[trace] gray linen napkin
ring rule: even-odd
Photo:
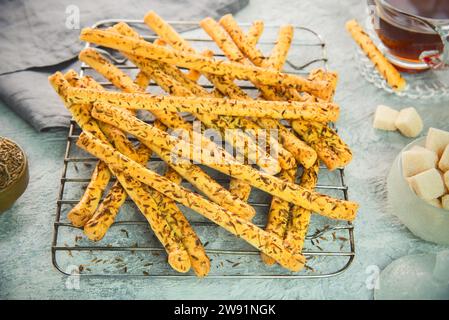
[[[249,0],[158,0],[129,0],[125,1],[89,0],[43,0],[39,1],[25,0],[0,0],[0,98],[15,112],[39,131],[68,126],[70,117],[48,83],[47,76],[57,70],[66,70],[77,66],[76,56],[84,44],[78,40],[80,28],[90,26],[97,21],[110,18],[142,19],[146,11],[153,10],[167,20],[197,20],[207,16],[218,17],[227,13],[234,13],[246,6]]]

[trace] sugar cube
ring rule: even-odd
[[[426,200],[430,205],[431,205],[438,208],[442,208],[442,204],[439,198],[434,198],[436,199]]]
[[[379,105],[376,110],[374,118],[373,127],[377,129],[392,131],[396,130],[395,122],[399,114],[399,112],[387,106],[383,105]]]
[[[445,148],[449,143],[449,132],[434,128],[430,128],[427,135],[425,146],[426,148],[435,152],[439,156],[441,156]]]
[[[432,168],[416,175],[410,178],[411,187],[415,192],[418,196],[426,200],[429,200],[437,198],[441,196],[445,193],[445,188],[442,177],[440,173],[436,168]]]
[[[442,207],[443,208],[447,210],[449,210],[449,194],[444,195],[441,199]]]
[[[438,159],[435,153],[422,147],[417,146],[402,153],[402,168],[404,177],[410,177],[427,170],[435,167]]]
[[[418,136],[421,132],[423,128],[423,123],[420,117],[415,108],[411,107],[409,108],[405,108],[400,111],[396,119],[395,124],[396,128],[406,137],[414,137]]]
[[[449,170],[449,143],[445,148],[442,154],[438,164],[439,169],[445,172]]]
[[[449,189],[449,171],[446,171],[443,176],[443,178],[446,188]]]

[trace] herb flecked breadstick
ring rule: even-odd
[[[336,199],[330,197],[306,190],[294,184],[285,182],[275,177],[256,170],[249,166],[230,160],[225,163],[221,161],[210,161],[206,165],[232,177],[243,180],[264,191],[285,200],[314,211],[334,219],[351,220],[355,218],[358,205],[353,202]],[[178,140],[134,117],[128,115],[119,108],[110,106],[105,110],[101,110],[100,106],[93,107],[92,116],[95,118],[114,125],[127,132],[141,139],[141,142],[157,144],[159,147],[171,150],[171,146],[176,143],[180,146],[184,146],[188,150],[196,148],[183,140]]]
[[[165,217],[168,222],[183,243],[190,256],[192,268],[198,277],[204,277],[210,272],[210,260],[207,255],[204,247],[201,241],[184,215],[173,200],[163,195],[155,190],[152,190],[151,193],[154,199],[159,206],[159,210],[165,211]],[[172,182],[180,185],[182,177],[169,167],[168,168],[164,176],[166,178]]]
[[[169,264],[176,270],[180,272],[186,272],[191,268],[190,258],[181,241],[174,233],[172,229],[161,215],[157,208],[157,204],[153,200],[144,186],[139,182],[130,178],[121,171],[112,170],[112,172],[117,178],[128,194],[148,221],[152,229],[159,240],[163,245],[167,252]],[[48,78],[57,93],[59,94],[77,122],[85,132],[89,132],[96,135],[101,141],[108,141],[100,129],[96,121],[91,118],[89,112],[85,110],[77,110],[78,105],[70,105],[65,98],[66,92],[70,86],[61,73],[57,72]]]
[[[210,260],[201,241],[184,215],[173,200],[163,195],[159,192],[153,189],[151,193],[153,197],[159,206],[159,209],[166,213],[165,217],[177,235],[180,237],[190,256],[192,268],[198,277],[204,277],[210,272]],[[167,165],[167,169],[164,175],[165,178],[174,183],[180,185],[183,179],[174,169]],[[154,122],[155,127],[161,130],[165,130],[168,128],[158,121]]]
[[[259,117],[281,119],[297,119],[321,122],[337,121],[339,114],[339,108],[335,103],[303,102],[293,102],[250,100],[239,100],[202,97],[155,96],[150,94],[114,92],[109,91],[103,92],[97,90],[74,88],[67,89],[67,98],[70,103],[75,104],[91,104],[96,103],[113,104],[122,107],[132,109],[141,109],[151,111],[159,110],[167,112],[176,112],[207,113],[240,117]]]
[[[299,136],[307,143],[315,149],[319,157],[330,171],[340,167],[346,166],[352,159],[352,153],[349,147],[342,140],[334,130],[325,125],[314,122],[296,121],[292,121],[292,127]]]
[[[310,221],[311,215],[311,211],[301,207],[297,206],[293,206],[291,213],[291,219],[286,232],[285,237],[285,244],[294,252],[301,252],[303,248],[304,242],[307,232]],[[318,179],[319,165],[319,161],[317,161],[311,168],[305,169],[302,176],[300,185],[305,188],[311,190],[315,188]]]
[[[133,55],[140,56],[187,68],[197,70],[206,73],[210,73],[222,76],[244,80],[256,81],[266,85],[281,85],[294,87],[301,91],[309,92],[313,91],[316,96],[321,97],[320,91],[326,87],[326,83],[322,81],[314,82],[295,75],[287,74],[267,69],[228,62],[205,57],[198,54],[186,53],[165,48],[165,47],[155,45],[140,39],[136,39],[120,35],[113,32],[88,28],[84,28],[81,33],[80,38],[81,40],[93,43],[128,53]]]
[[[234,41],[234,42],[244,54],[249,59],[257,66],[262,66],[264,62],[265,58],[263,55],[263,53],[254,46],[249,46],[246,36],[238,25],[230,13],[222,17],[219,21],[220,25],[224,28]]]
[[[222,27],[212,18],[209,17],[204,19],[200,22],[200,26],[204,29],[225,54],[231,62],[239,63],[245,65],[252,65],[241,52],[240,50]],[[258,81],[252,80],[255,87],[259,89],[264,97],[268,100],[281,100],[276,91],[273,87],[267,86],[262,84]]]
[[[393,89],[399,91],[405,88],[406,82],[405,80],[397,70],[385,57],[377,47],[366,32],[362,28],[355,20],[351,20],[346,23],[346,28],[347,30],[355,41],[373,63],[381,75]]]
[[[251,25],[246,35],[246,38],[249,45],[254,46],[256,45],[262,34],[264,30],[264,22],[261,20],[255,20]]]
[[[74,226],[80,227],[84,226],[87,221],[91,218],[97,208],[100,201],[103,193],[110,180],[110,172],[106,165],[102,162],[98,162],[92,174],[91,179],[83,195],[80,200],[70,211],[67,216],[68,218]]]
[[[265,231],[270,232],[276,235],[281,238],[285,238],[284,237],[290,217],[290,203],[281,199],[277,197],[273,197],[270,205],[270,209],[268,215]],[[283,170],[278,177],[281,179],[288,182],[294,183],[295,179],[296,170],[291,170],[291,172]],[[273,259],[261,253],[261,258],[264,263],[268,265],[271,265],[275,263]]]
[[[262,66],[266,68],[271,68],[277,70],[282,70],[287,58],[288,52],[290,48],[293,38],[294,33],[294,29],[292,25],[282,25],[279,30],[279,34],[276,43],[271,52],[268,58],[263,62]]]
[[[77,145],[92,154],[98,157],[115,168],[126,171],[134,178],[142,182],[182,204],[201,214],[230,232],[240,237],[259,250],[274,258],[279,264],[288,269],[294,271],[299,271],[304,265],[304,257],[299,254],[293,254],[289,251],[284,249],[283,240],[262,230],[246,220],[239,218],[230,212],[194,193],[178,185],[142,166],[116,151],[108,145],[88,133],[83,132],[77,141]]]

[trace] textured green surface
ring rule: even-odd
[[[294,23],[311,27],[321,33],[328,43],[331,68],[340,72],[340,81],[336,101],[342,105],[342,114],[339,123],[341,135],[353,149],[355,158],[346,172],[347,182],[350,187],[350,198],[359,201],[361,205],[360,215],[356,221],[357,256],[351,268],[339,277],[320,280],[216,280],[209,279],[157,280],[149,278],[129,279],[81,279],[80,290],[67,289],[65,285],[66,278],[53,269],[51,262],[50,249],[57,192],[63,161],[66,132],[37,133],[5,106],[0,105],[0,135],[12,138],[24,148],[30,160],[30,183],[28,189],[11,209],[0,215],[0,297],[5,298],[154,298],[285,298],[296,299],[300,298],[331,299],[339,298],[372,299],[373,293],[366,283],[374,270],[383,268],[395,259],[407,254],[438,251],[443,247],[424,242],[416,238],[401,225],[397,219],[387,213],[385,179],[394,157],[410,140],[397,134],[376,131],[371,128],[372,117],[377,104],[384,103],[398,108],[402,106],[414,106],[423,117],[426,131],[429,125],[449,130],[447,122],[449,115],[448,103],[415,102],[394,97],[370,85],[358,74],[353,61],[354,45],[344,30],[344,22],[352,17],[363,19],[364,11],[363,1],[356,0],[340,1],[321,0],[317,1],[283,1],[282,6],[275,0],[254,1],[235,17],[242,22],[263,19],[268,23]]]

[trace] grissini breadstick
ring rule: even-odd
[[[200,26],[204,29],[225,54],[231,62],[239,63],[245,65],[252,65],[241,52],[223,28],[212,18],[209,17],[204,19],[200,22]],[[254,85],[261,91],[263,96],[267,98],[267,100],[282,100],[278,96],[275,90],[271,87],[261,84],[257,81],[253,81]]]
[[[183,80],[185,88],[174,83],[173,79],[168,79],[163,73],[168,71],[169,65],[162,67],[159,62],[155,65],[153,61],[143,61],[134,57],[129,57],[143,70],[147,70],[162,88],[171,94],[182,96],[189,96],[193,94],[200,96],[209,96],[209,93],[202,87],[191,81]],[[246,119],[242,118],[224,117],[214,116],[206,114],[196,114],[197,118],[210,127],[220,130],[239,128],[259,130],[260,128],[253,123]],[[270,139],[270,145],[278,151],[280,165],[284,168],[290,168],[295,165],[294,160],[290,154],[284,149],[278,146],[276,140]],[[138,37],[138,34],[131,28],[124,23],[120,23],[111,28],[128,36]],[[87,49],[81,52],[80,57],[84,62],[87,59],[93,60],[92,56],[96,55],[97,60],[101,59],[98,53],[91,49]],[[263,150],[257,150],[253,143],[250,143],[247,156],[262,154]],[[174,71],[172,70],[168,72],[175,78],[179,79],[184,76],[179,70]],[[114,82],[124,78],[119,76],[108,77],[105,72],[98,71]],[[129,92],[136,92],[133,88],[125,83],[120,85],[130,88]],[[244,137],[240,137],[241,141],[249,141]],[[258,163],[257,159],[251,159]],[[192,93],[188,92],[187,89],[192,91]]]
[[[189,271],[191,264],[190,257],[180,238],[176,234],[168,222],[167,222],[163,213],[159,211],[158,205],[150,194],[148,188],[146,188],[138,181],[130,177],[119,169],[118,171],[114,171],[114,173],[130,197],[148,221],[155,235],[162,244],[167,252],[169,264],[178,272],[185,272]]]
[[[244,54],[249,59],[257,66],[262,66],[265,60],[263,53],[254,46],[249,46],[246,36],[238,25],[230,13],[222,17],[219,21],[220,25],[224,28],[234,41],[234,42]]]
[[[282,70],[283,67],[287,58],[288,52],[290,48],[293,38],[294,33],[294,29],[292,25],[282,25],[279,30],[279,34],[276,43],[267,59],[263,62],[262,67],[275,69],[276,70]],[[248,44],[251,46],[251,43]]]
[[[116,70],[114,73],[97,68],[98,71],[115,84],[117,82],[116,86],[121,87],[127,92],[136,92],[136,88],[127,81],[127,76],[111,64],[108,69]],[[178,90],[179,87],[162,74],[156,73],[152,73],[152,75],[156,80],[156,82],[166,91],[177,90],[176,93],[181,94],[190,95],[190,91],[181,86],[181,88],[186,91]],[[97,52],[91,49],[85,49],[80,54],[80,59],[88,63],[92,66],[96,66],[97,64],[106,65],[108,62],[103,59]],[[250,187],[248,184],[240,182],[238,184],[233,178],[230,185],[236,188],[230,188],[230,193],[238,196],[241,200],[246,201],[245,195],[249,195]],[[184,123],[184,120],[175,115],[168,123],[181,122],[182,126],[178,125],[173,128],[183,128],[192,132],[192,126],[188,123]],[[214,192],[210,193],[205,192],[208,195],[212,195],[212,199],[217,200],[222,196],[221,193]],[[118,31],[125,32],[127,27],[115,25]],[[168,114],[159,114],[159,117],[166,118]],[[206,184],[206,186],[217,185],[215,182],[211,184]],[[248,217],[252,217],[254,214],[249,214]]]
[[[166,219],[172,227],[176,234],[180,237],[190,256],[192,268],[198,277],[204,277],[210,272],[210,260],[201,241],[184,215],[173,200],[165,196],[153,189],[151,193],[153,197],[159,206],[159,209],[166,213]],[[167,165],[167,169],[164,175],[165,178],[174,183],[180,185],[183,179],[174,169]],[[167,129],[160,121],[155,121],[154,126],[162,131]]]
[[[325,163],[329,170],[333,170],[339,167],[342,167],[348,164],[352,159],[352,153],[349,147],[342,140],[334,130],[325,125],[314,122],[296,121],[292,121],[292,127],[299,136],[307,143],[315,149],[320,159]]]
[[[252,46],[256,46],[257,43],[264,30],[264,22],[261,20],[255,20],[251,25],[246,35],[246,37],[248,44]]]
[[[318,68],[311,71],[308,76],[308,79],[313,80],[324,80],[328,83],[329,89],[329,93],[325,100],[325,101],[330,102],[332,103],[335,92],[337,86],[338,78],[338,74],[335,72],[327,71],[322,68]],[[317,101],[320,98],[316,98]]]
[[[157,33],[162,40],[167,42],[175,49],[179,51],[188,51],[191,53],[195,53],[195,49],[191,48],[187,41],[181,37],[177,37],[178,34],[176,30],[165,22],[164,20],[153,11],[150,11],[145,14],[144,19],[145,24],[146,24]]]
[[[173,200],[152,189],[150,192],[156,203],[158,203],[159,210],[165,213],[165,218],[179,238],[181,239],[190,257],[192,269],[198,277],[204,277],[210,272],[210,260],[201,241],[184,215]],[[174,170],[169,165],[163,177],[174,183],[179,185],[182,181],[182,177]],[[155,122],[155,126],[161,130],[166,130],[165,126],[159,122]]]
[[[132,177],[166,195],[178,202],[201,214],[230,232],[240,237],[259,250],[274,258],[280,265],[293,271],[298,271],[304,266],[304,257],[300,255],[292,253],[284,249],[283,243],[282,239],[267,233],[246,220],[237,217],[230,212],[194,193],[178,185],[142,166],[121,154],[89,133],[83,132],[77,141],[77,145],[92,154],[100,158],[107,163],[115,168],[129,173]]]
[[[311,211],[301,207],[297,206],[293,206],[291,213],[291,219],[286,232],[285,237],[285,244],[294,252],[300,252],[302,251],[309,224],[311,215]],[[312,191],[315,187],[318,179],[319,164],[318,160],[312,167],[304,170],[301,180],[301,186]]]
[[[158,129],[153,126],[142,121],[130,115],[125,109],[112,106],[106,106],[98,104],[92,110],[92,116],[96,119],[107,123],[127,132],[132,134],[150,144],[158,146],[163,149],[171,151],[173,156],[192,160],[209,165],[229,160],[229,163],[236,163],[230,161],[233,159],[225,153],[223,149],[215,148],[212,149],[209,144],[204,144],[200,141],[200,145],[192,144],[191,142],[178,138]]]
[[[225,61],[221,61],[196,54],[172,50],[164,47],[155,45],[140,39],[136,39],[120,35],[113,32],[88,28],[84,28],[81,33],[80,38],[82,40],[118,50],[134,55],[162,61],[162,62],[217,75],[244,80],[257,81],[262,84],[275,86],[280,85],[294,87],[301,91],[312,92],[320,98],[322,95],[321,90],[326,88],[326,83],[322,81],[318,82],[313,82],[298,76],[282,73],[267,69],[257,67],[242,65]]]
[[[209,33],[225,53],[227,52],[227,56],[232,62],[236,55],[228,49],[232,47],[234,51],[242,52],[254,65],[267,68],[267,60],[255,46],[251,46],[248,41],[242,30],[231,16],[233,15],[227,15],[220,18],[220,25],[214,21],[208,21],[210,25],[208,34]],[[273,101],[280,100],[285,100],[284,97],[288,91],[295,91],[295,88],[278,86],[277,88],[260,85],[260,83],[252,81],[261,92],[264,99]],[[226,43],[227,47],[222,46]],[[213,33],[216,34],[214,39]]]
[[[149,12],[145,20],[146,24],[169,43],[173,48],[181,50],[187,53],[195,52],[193,48],[166,22],[163,19],[153,12]],[[216,75],[205,73],[206,78],[221,92],[225,95],[234,99],[246,99],[247,94],[242,90],[228,77],[220,77]],[[268,94],[271,93],[264,87],[260,87]],[[217,39],[218,43],[220,43],[220,39]],[[231,40],[231,45],[233,44]]]
[[[214,41],[226,55],[230,61],[242,64],[248,64],[248,61],[245,56],[235,45],[232,39],[228,39],[229,35],[225,32],[215,20],[209,17],[200,21],[200,25],[203,29]]]
[[[346,23],[346,28],[347,30],[355,41],[373,63],[381,75],[393,89],[399,91],[403,89],[406,85],[406,81],[397,70],[385,57],[377,47],[366,32],[362,28],[357,22],[356,20],[351,20]]]
[[[74,226],[80,227],[84,226],[87,221],[91,218],[97,208],[100,201],[103,193],[110,180],[110,172],[106,165],[102,162],[98,162],[92,174],[91,179],[83,195],[78,203],[72,208],[68,214],[68,218]]]
[[[240,117],[257,117],[281,119],[298,119],[310,121],[322,122],[337,121],[339,114],[339,108],[336,104],[330,103],[302,102],[260,101],[223,99],[204,97],[186,97],[164,96],[156,96],[148,94],[136,93],[110,92],[112,91],[101,92],[97,90],[76,88],[68,88],[67,93],[67,99],[72,104],[89,104],[98,103],[111,104],[130,109],[140,109],[152,111],[159,110],[170,112],[207,113]]]
[[[187,272],[191,266],[189,256],[179,238],[177,238],[173,231],[167,223],[161,216],[157,209],[157,205],[141,183],[130,178],[121,171],[112,170],[112,173],[116,176],[118,180],[125,189],[130,197],[135,202],[139,209],[148,221],[156,236],[163,245],[167,252],[169,264],[176,270],[180,272]],[[75,109],[78,106],[68,104],[65,98],[65,92],[70,86],[61,73],[57,72],[48,78],[55,90],[59,94],[77,122],[85,132],[90,132],[98,137],[99,140],[107,142],[106,138],[98,126],[97,122],[90,117],[90,113],[85,110],[80,111]]]
[[[141,71],[140,70],[136,76],[135,81],[135,82],[142,90],[144,92],[149,85],[151,81],[151,78],[145,72]]]
[[[297,160],[306,167],[310,167],[315,161],[317,156],[315,151],[300,140],[292,133],[277,121],[271,119],[259,118],[256,121],[260,126],[266,129],[277,129],[284,146],[295,158]],[[201,27],[206,31],[222,50],[230,60],[239,63],[246,63],[248,62],[245,57],[235,45],[220,25],[211,18],[205,18],[200,23]],[[266,97],[269,90],[271,93],[267,95],[274,99],[277,100],[276,93],[270,88],[266,88],[262,86],[258,86]],[[280,55],[287,52],[288,48],[286,49],[276,51],[276,59],[272,59],[271,63],[284,58]],[[279,41],[284,44],[289,41]],[[251,99],[248,95],[245,99]],[[287,30],[291,30],[288,27]]]
[[[245,35],[242,30],[234,19],[231,14],[229,14],[222,17],[219,22],[229,34],[234,41],[243,53],[257,66],[267,67],[271,62],[264,58],[261,52],[256,47],[249,45]],[[320,81],[325,85],[319,89],[311,88],[308,92],[320,98],[327,100],[333,93],[333,88],[331,84],[326,81]],[[281,35],[281,39],[287,39],[285,42],[280,42],[280,46],[274,49],[280,49],[285,51],[272,52],[276,54],[285,54],[286,45],[290,46],[291,40],[288,43],[288,37],[284,37],[283,33],[288,34],[288,29],[283,29]],[[297,96],[292,88],[284,88],[285,94],[291,98]],[[269,94],[268,97],[271,101],[277,96],[283,96],[278,91],[277,95],[273,95]],[[297,89],[301,92],[305,90]],[[273,59],[277,57],[274,55]],[[289,30],[293,32],[293,29]]]
[[[183,39],[172,27],[154,12],[150,11],[145,18],[145,22],[149,27],[174,48],[188,53],[195,53],[194,48],[190,46],[188,42]],[[233,83],[233,81],[225,77],[221,77],[211,74],[205,74],[206,78],[222,93],[234,99],[243,99],[247,97],[246,93]],[[258,88],[267,96],[272,98],[274,101],[281,97],[268,87],[258,84]],[[223,45],[221,41],[226,40],[227,35],[224,31],[217,34],[218,38],[215,40],[219,45]],[[231,44],[226,44],[228,47],[235,46],[231,39],[231,41],[226,41]],[[237,50],[231,50],[230,54],[234,53],[238,54],[239,51],[237,47]],[[216,28],[219,31],[223,29],[221,27]],[[177,80],[182,82],[181,79],[175,78]],[[189,85],[187,82],[185,85]]]
[[[334,219],[351,220],[355,218],[358,205],[353,202],[330,198],[328,196],[306,190],[294,184],[285,182],[275,177],[256,170],[249,166],[230,160],[225,163],[217,161],[210,161],[206,165],[232,177],[243,180],[264,191],[280,198]],[[170,146],[174,143],[179,143],[178,147],[184,145],[187,150],[196,148],[183,140],[178,140],[134,117],[130,116],[120,108],[111,106],[102,111],[100,106],[95,106],[92,111],[92,116],[97,119],[113,125],[141,139],[141,142],[156,144],[160,147],[171,150]]]
[[[290,216],[290,203],[281,199],[277,197],[273,197],[270,205],[270,209],[268,215],[265,231],[270,232],[276,235],[281,238],[284,238],[285,233]],[[288,182],[294,183],[296,170],[291,170],[294,172],[289,172],[284,170],[280,172],[279,178]],[[268,265],[271,265],[275,263],[274,259],[271,258],[262,253],[261,258],[264,263]]]
[[[96,241],[101,240],[114,221],[116,216],[118,213],[120,208],[126,200],[127,194],[123,187],[121,186],[120,181],[115,182],[95,213],[88,222],[84,225],[84,232],[89,239]],[[123,132],[115,127],[100,122],[98,125],[107,138],[112,144],[116,148],[134,160],[142,164],[146,164],[152,152],[143,145],[141,145],[136,150]],[[83,86],[103,90],[103,88],[90,77],[84,77],[79,81],[84,81]]]

